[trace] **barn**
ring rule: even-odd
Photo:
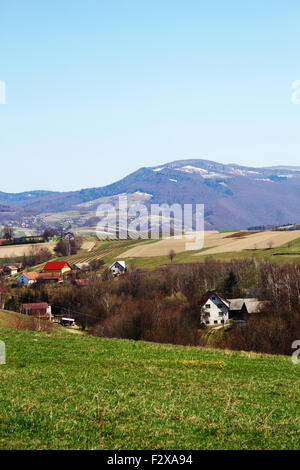
[[[47,262],[43,269],[43,272],[46,273],[57,273],[64,274],[68,272],[72,269],[70,265],[65,261],[60,261],[62,262]]]

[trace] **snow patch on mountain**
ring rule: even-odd
[[[267,178],[256,178],[256,181],[273,182],[271,179]]]
[[[152,198],[153,196],[152,194],[144,192],[138,191],[137,191],[133,193],[127,193],[126,195],[130,196],[131,195],[138,195],[143,196],[147,198]]]
[[[230,178],[230,176],[215,172],[216,171],[209,171],[205,169],[188,165],[174,169],[180,171],[187,173],[193,174],[194,173],[199,174],[202,178],[206,179],[211,178]]]
[[[153,172],[158,172],[162,171],[165,167],[159,167],[161,168],[157,168],[153,169]]]
[[[186,173],[197,173],[204,174],[202,173],[208,174],[208,170],[202,168],[196,167],[189,165],[187,165],[182,167],[176,168],[175,169],[175,170],[180,171],[182,171]]]

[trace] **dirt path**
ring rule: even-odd
[[[81,248],[88,251],[89,252],[95,247],[95,243],[92,241],[84,241],[82,244]]]

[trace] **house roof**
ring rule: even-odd
[[[228,300],[230,304],[230,310],[241,310],[245,301],[245,299],[243,298],[237,298],[235,299],[228,299]]]
[[[245,303],[248,313],[259,313],[261,309],[266,303],[266,301],[258,301],[260,300],[253,298],[255,299],[245,299]]]
[[[47,262],[43,269],[44,270],[49,270],[47,271],[56,270],[60,270],[66,267],[69,267],[71,270],[71,266],[65,261],[61,261],[63,262]]]
[[[28,310],[32,310],[47,309],[49,307],[48,303],[42,302],[38,303],[23,303],[22,305],[22,309]]]
[[[37,279],[47,280],[48,279],[62,279],[62,277],[60,273],[48,272],[50,273],[39,273],[37,277]]]
[[[87,262],[80,262],[82,263],[77,263],[73,265],[73,269],[74,267],[79,269],[90,268],[90,264]]]
[[[214,295],[215,296],[227,307],[229,307],[229,301],[226,300],[219,295],[214,291],[208,291],[203,295],[201,300],[200,301],[200,308],[204,306],[209,299]]]
[[[126,262],[124,261],[117,260],[113,262],[109,268],[110,269],[114,266],[118,264],[123,268],[125,269],[126,267]]]
[[[230,305],[230,310],[241,310],[243,306],[244,304],[246,308],[248,313],[258,313],[263,306],[267,302],[263,301],[260,301],[256,298],[239,298],[235,299],[229,299]]]
[[[15,266],[7,265],[6,264],[5,269],[13,270],[17,270],[18,268]]]
[[[39,275],[39,273],[35,272],[25,272],[27,273],[22,273],[19,277],[23,275],[27,277],[27,278],[31,280],[35,280]]]

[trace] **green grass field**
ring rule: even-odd
[[[300,366],[294,365],[289,357],[166,345],[125,340],[101,339],[85,335],[73,335],[62,332],[46,333],[0,329],[0,339],[5,341],[7,349],[7,365],[0,365],[0,449],[300,449],[300,423],[299,408]]]
[[[23,315],[16,312],[5,310],[0,309],[0,328],[10,328],[13,324],[15,320],[22,319],[24,318],[26,320],[27,317]]]
[[[0,329],[3,328],[18,328],[18,324],[22,324],[25,330],[26,329],[30,329],[32,325],[33,320],[32,317],[12,311],[0,309]],[[57,326],[56,324],[55,327]]]

